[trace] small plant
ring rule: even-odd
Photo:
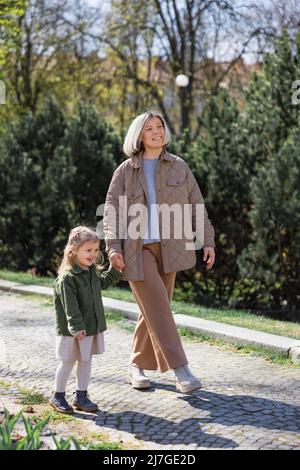
[[[29,419],[23,415],[22,411],[13,416],[10,416],[9,411],[4,407],[4,418],[0,427],[0,450],[39,450],[42,445],[40,434],[41,432],[48,423],[50,419],[50,415],[44,419],[40,420],[37,424],[33,425]],[[76,450],[81,450],[80,444],[72,437],[67,439],[61,438],[56,438],[52,433],[52,437],[56,447],[56,450],[69,450],[73,442],[73,444]],[[25,429],[26,435],[23,437],[16,432],[16,427],[20,419],[22,419]]]
[[[4,418],[0,428],[0,450],[38,450],[41,446],[40,434],[41,430],[45,427],[49,420],[49,418],[42,420],[33,426],[29,419],[24,416],[22,412],[20,412],[13,416],[10,416],[8,411],[5,407],[4,412]],[[15,428],[20,418],[22,418],[26,431],[26,435],[22,438],[18,435],[16,436]]]
[[[77,441],[77,440],[72,437],[65,439],[61,437],[62,438],[56,438],[52,433],[52,437],[56,446],[56,450],[70,450],[72,444],[72,442],[76,450],[83,450],[81,446]]]

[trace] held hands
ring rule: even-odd
[[[82,331],[77,332],[74,337],[79,341],[83,340],[86,336],[86,331],[84,330],[80,330]]]
[[[204,254],[203,255],[203,261],[207,262],[207,269],[209,270],[213,267],[215,260],[215,251],[213,247],[204,247],[203,250]]]
[[[124,259],[122,254],[118,252],[113,252],[109,257],[110,265],[119,271],[122,272],[125,267]]]

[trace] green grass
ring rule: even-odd
[[[59,423],[64,422],[64,423],[74,421],[77,419],[71,415],[69,415],[61,413],[54,411],[48,412],[50,411],[46,410],[40,416],[41,419],[44,419],[50,416],[49,423],[55,423],[55,424]]]
[[[108,324],[112,323],[116,323],[119,327],[125,330],[130,333],[133,333],[135,329],[135,324],[134,324],[127,319],[122,316],[122,314],[115,310],[109,309],[105,309],[105,316],[108,323]]]
[[[22,404],[25,405],[32,405],[43,404],[48,402],[48,399],[43,395],[39,393],[33,391],[26,388],[20,387],[19,389],[22,394],[22,398],[17,400]]]
[[[264,316],[245,311],[229,309],[222,309],[204,308],[198,305],[174,300],[172,304],[173,311],[178,314],[183,314],[214,321],[256,330],[278,335],[292,337],[290,338],[300,339],[300,323],[283,321],[270,319]],[[53,278],[48,277],[34,277],[28,273],[23,273],[0,270],[0,278],[13,281],[29,284],[41,285],[45,286],[52,287],[53,283]],[[134,302],[134,298],[132,292],[128,289],[123,289],[115,287],[103,291],[103,295],[112,298],[125,301]],[[45,301],[47,306],[51,304],[51,299]]]
[[[76,440],[80,443],[79,444],[85,447],[89,450],[122,450],[122,448],[118,443],[114,442],[99,441],[97,442],[90,440],[87,438],[79,438]]]
[[[105,316],[107,321],[114,322],[118,322],[124,320],[124,318],[122,314],[115,310],[109,309],[105,309]]]
[[[300,339],[300,323],[276,320],[268,318],[264,316],[245,311],[229,309],[222,309],[204,308],[198,305],[184,303],[186,302],[173,301],[172,306],[175,313],[188,315],[222,323],[224,323],[274,334],[291,337],[296,339]]]
[[[128,289],[113,287],[115,288],[111,288],[104,290],[103,289],[102,295],[108,297],[118,300],[126,301],[135,303],[135,299],[131,291]]]
[[[48,277],[40,277],[34,276],[29,273],[24,272],[13,272],[6,270],[0,270],[0,279],[4,279],[9,281],[20,282],[18,283],[37,285],[48,287],[53,287],[54,278]]]
[[[7,389],[11,387],[12,386],[8,383],[2,380],[0,380],[0,387],[5,388]]]
[[[53,301],[52,297],[47,297],[41,294],[28,294],[27,292],[25,293],[13,293],[13,296],[19,299],[24,299],[24,295],[25,296],[31,300],[29,301],[33,301],[38,303],[40,307],[53,308]]]
[[[295,364],[283,353],[278,352],[267,348],[253,345],[245,345],[237,343],[231,342],[216,338],[203,334],[196,334],[182,327],[179,327],[178,330],[181,336],[183,336],[187,339],[194,342],[205,342],[209,344],[214,346],[218,346],[224,348],[228,350],[232,350],[246,355],[250,355],[258,357],[262,357],[268,361],[278,365],[290,366],[296,368],[300,368],[300,366]]]

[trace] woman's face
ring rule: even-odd
[[[156,117],[152,117],[145,124],[142,132],[141,141],[143,142],[145,149],[149,148],[150,149],[155,149],[162,148],[164,144],[165,134],[165,130],[163,125],[160,119]]]

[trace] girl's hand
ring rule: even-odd
[[[213,247],[204,247],[203,250],[204,251],[203,260],[207,262],[207,269],[211,269],[214,264],[215,260],[215,251]]]
[[[109,259],[111,266],[118,270],[122,272],[122,271],[125,267],[124,259],[122,254],[118,252],[113,252],[109,257]]]
[[[84,330],[80,330],[82,331],[77,332],[75,336],[75,340],[76,339],[79,341],[83,340],[86,336],[86,331]]]

